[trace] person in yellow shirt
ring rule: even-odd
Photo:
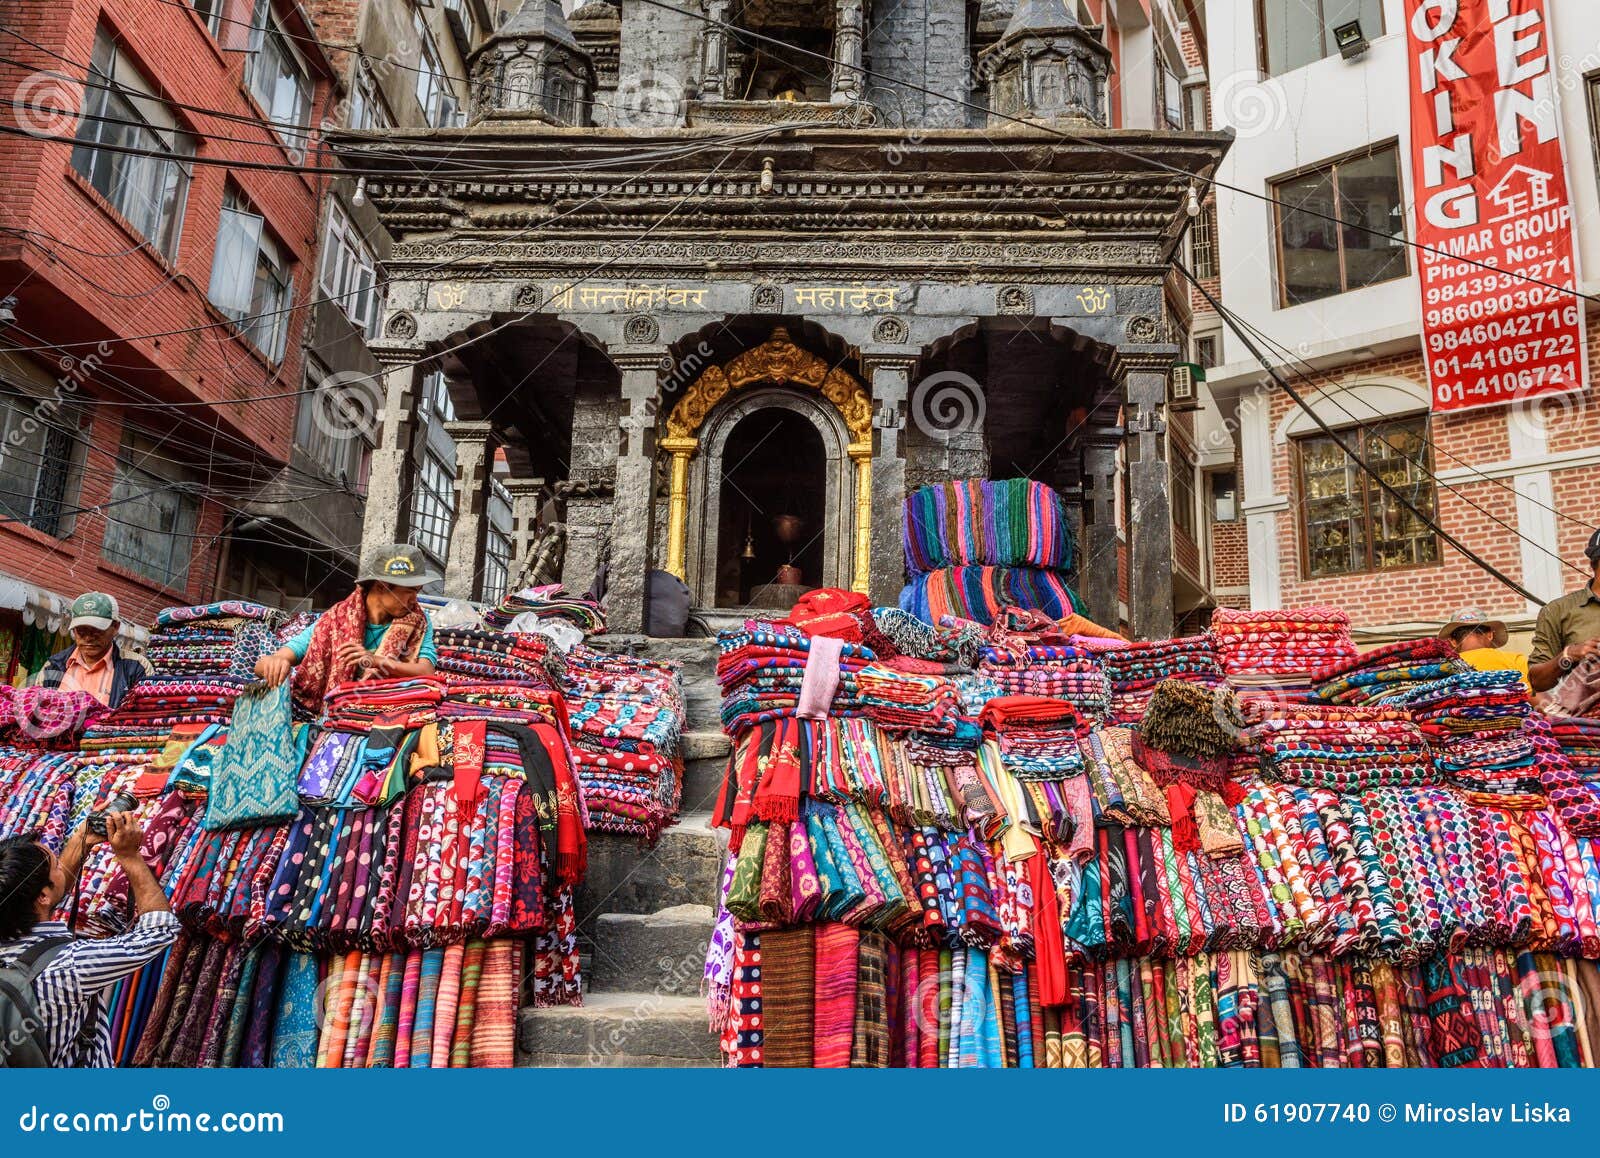
[[[1509,635],[1503,621],[1492,619],[1480,608],[1470,607],[1459,610],[1438,633],[1439,638],[1449,640],[1455,644],[1463,660],[1478,671],[1516,671],[1531,692],[1528,656],[1502,649]]]

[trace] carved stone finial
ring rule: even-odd
[[[1105,127],[1108,122],[1103,93],[1110,66],[1110,52],[1092,32],[1082,26],[1061,0],[1019,0],[1016,10],[997,43],[980,55],[980,70],[990,78],[991,107],[998,116],[991,116],[990,127],[1001,127],[1014,118]]]

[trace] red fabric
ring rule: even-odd
[[[294,699],[311,712],[319,712],[329,685],[350,675],[351,669],[338,664],[336,656],[341,646],[348,643],[364,646],[367,617],[364,591],[358,586],[351,594],[325,611],[315,624],[306,655],[296,668],[291,686]],[[390,622],[377,651],[379,656],[408,662],[416,658],[424,634],[425,613],[420,609]]]
[[[812,635],[824,635],[859,644],[862,640],[861,624],[853,617],[855,613],[870,610],[871,602],[865,595],[836,588],[822,588],[807,593],[798,600],[789,613],[788,621],[802,628]]]
[[[1174,849],[1179,852],[1202,851],[1202,846],[1194,813],[1196,790],[1190,784],[1180,781],[1173,781],[1165,789],[1171,820],[1171,826]]]
[[[480,790],[486,751],[487,721],[462,719],[451,722],[454,773],[453,790],[460,803],[469,805],[476,800]]]
[[[587,863],[587,839],[580,811],[581,790],[570,760],[570,748],[564,737],[570,732],[564,704],[559,711],[559,726],[543,723],[530,723],[530,727],[541,740],[551,760],[555,776],[557,803],[557,876],[563,885],[576,886],[585,878]]]
[[[772,744],[767,756],[758,762],[761,778],[755,793],[752,809],[755,819],[768,822],[792,822],[798,819],[801,775],[799,751],[799,724],[797,720],[787,718],[776,721]]]
[[[1020,695],[994,698],[988,701],[980,715],[980,722],[986,730],[1000,730],[1011,724],[1049,723],[1069,719],[1076,726],[1078,716],[1074,707],[1065,701],[1047,697]]]
[[[1065,949],[1057,893],[1044,853],[1041,847],[1035,854],[1024,861],[1033,898],[1032,919],[1035,948],[1034,976],[1040,1002],[1044,1006],[1062,1006],[1067,1001],[1067,984],[1065,968]]]

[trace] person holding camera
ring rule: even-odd
[[[102,997],[111,986],[154,959],[175,941],[181,928],[155,875],[140,854],[144,829],[130,812],[109,810],[96,814],[69,837],[59,857],[42,845],[35,833],[0,839],[0,983],[0,1019],[12,1029],[0,1046],[0,1067],[42,1063],[57,1067],[109,1067],[114,1065],[110,1028]],[[102,939],[75,938],[65,922],[50,917],[73,887],[86,857],[104,839],[127,876],[137,919],[124,934]],[[15,992],[14,983],[20,978],[27,981],[32,993]],[[104,837],[92,830],[103,823]]]

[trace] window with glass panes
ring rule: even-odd
[[[191,483],[185,481],[169,461],[157,457],[154,444],[131,434],[123,443],[117,459],[111,493],[101,512],[106,525],[102,546],[104,559],[177,591],[185,589],[201,506]]]
[[[1195,277],[1202,279],[1216,278],[1219,274],[1216,243],[1216,205],[1214,199],[1202,204],[1201,213],[1193,219],[1191,230],[1192,267]]]
[[[266,113],[291,155],[297,160],[303,157],[310,122],[312,87],[307,70],[271,8],[270,0],[257,0],[252,19],[250,50],[245,69],[247,86]]]
[[[413,9],[414,33],[419,43],[419,60],[415,75],[415,94],[427,123],[433,127],[443,127],[451,123],[455,101],[450,91],[438,49],[420,11]]]
[[[53,536],[63,537],[70,531],[71,517],[67,514],[76,480],[74,469],[80,455],[76,419],[34,397],[0,386],[0,511],[8,521],[19,523]]]
[[[280,246],[267,230],[264,219],[232,184],[225,191],[219,223],[208,297],[218,310],[235,321],[246,340],[273,362],[281,360],[284,350],[292,278],[289,263]]]
[[[357,63],[355,80],[351,94],[348,119],[348,127],[355,130],[379,130],[393,127],[393,122],[367,58],[363,57]]]
[[[300,449],[330,476],[351,488],[358,480],[362,459],[369,448],[362,431],[364,414],[355,398],[342,391],[324,386],[329,373],[321,364],[308,360],[305,376],[305,391],[300,396],[297,416],[295,442]],[[376,397],[377,385],[372,384],[372,396]]]
[[[412,541],[440,561],[447,557],[454,516],[454,471],[432,453],[425,453],[419,464],[414,485],[411,515]]]
[[[1392,144],[1272,184],[1275,208],[1281,306],[1297,305],[1406,276],[1409,270],[1404,233],[1402,193],[1398,149]]]
[[[512,535],[512,506],[509,494],[498,480],[492,480],[489,499],[486,506],[487,518],[483,580],[481,599],[486,603],[498,602],[504,595],[509,582],[513,548]]]
[[[325,295],[341,307],[352,323],[370,340],[376,337],[382,311],[381,278],[373,252],[350,218],[343,204],[335,198],[330,200],[329,218],[324,246],[320,282]]]
[[[1196,530],[1196,503],[1195,468],[1183,448],[1175,444],[1169,448],[1169,468],[1171,513],[1173,524],[1192,541],[1198,541]]]
[[[103,27],[96,34],[71,164],[141,236],[169,260],[176,255],[189,185],[195,145],[192,137],[181,131],[169,106],[156,96],[153,88]]]
[[[1261,66],[1270,76],[1280,75],[1338,53],[1339,49],[1334,39],[1334,29],[1357,19],[1367,40],[1374,40],[1385,33],[1382,0],[1257,0],[1257,19]]]
[[[1428,522],[1414,514],[1387,488],[1378,484],[1329,436],[1321,434],[1295,439],[1304,566],[1308,578],[1412,567],[1436,563],[1440,557],[1437,538]],[[1431,468],[1427,416],[1420,415],[1339,431],[1339,439],[1356,451],[1386,484],[1431,520],[1436,514],[1436,493]]]

